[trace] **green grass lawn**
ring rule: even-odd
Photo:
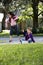
[[[9,31],[8,30],[4,30],[0,33],[0,37],[9,37]]]
[[[0,65],[43,65],[43,44],[26,44],[28,45],[25,44],[21,45],[23,44],[14,45],[10,44],[12,45],[9,44],[5,44],[7,45],[0,45]]]

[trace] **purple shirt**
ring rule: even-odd
[[[28,34],[27,32],[23,32],[25,33],[25,40],[29,40],[31,37],[31,41],[34,42],[36,41],[34,39],[32,33]]]

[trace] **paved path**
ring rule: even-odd
[[[13,41],[11,43],[17,44],[20,43],[20,39],[24,39],[24,37],[22,37],[18,38],[20,37],[17,37],[13,38]],[[4,38],[0,37],[0,43],[3,43],[1,44],[5,43],[9,43],[9,38]],[[39,43],[43,42],[43,37],[34,37],[34,38],[36,42],[41,42]]]

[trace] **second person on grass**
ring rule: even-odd
[[[34,40],[32,32],[30,27],[28,27],[26,31],[22,30],[23,36],[24,34],[25,39],[21,39],[20,42],[23,43],[21,42],[26,41],[30,43],[32,42],[35,43],[35,40]]]

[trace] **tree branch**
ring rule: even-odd
[[[42,12],[42,11],[37,15],[39,16]]]

